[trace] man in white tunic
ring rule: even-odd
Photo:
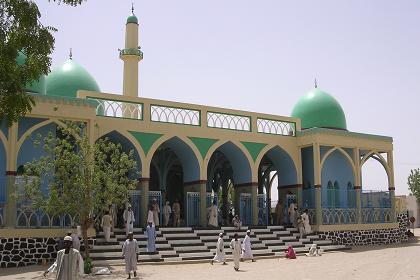
[[[128,233],[133,231],[134,221],[135,223],[134,213],[132,210],[131,205],[128,205],[128,208],[124,211],[124,215],[123,216],[125,224],[126,230],[126,235],[128,235]]]
[[[179,227],[180,225],[180,216],[181,210],[180,205],[177,199],[176,198],[172,206],[173,216],[173,226],[175,227]]]
[[[125,265],[126,273],[128,274],[128,278],[126,279],[131,279],[131,273],[133,270],[133,273],[134,277],[138,277],[136,272],[137,268],[137,256],[139,252],[138,244],[136,239],[133,239],[133,233],[129,231],[128,235],[128,239],[124,242],[122,251],[124,259],[125,259]]]
[[[113,223],[111,215],[109,215],[109,212],[106,212],[105,215],[103,215],[101,222],[101,226],[103,229],[104,234],[106,243],[110,242],[110,238],[111,232],[112,223]]]
[[[149,222],[145,232],[145,235],[147,239],[147,252],[155,252],[156,250],[155,242],[156,238],[156,233],[155,226],[150,222]]]
[[[44,272],[44,278],[50,272],[54,272],[57,268],[56,280],[75,280],[79,279],[79,275],[83,275],[84,273],[83,260],[78,250],[72,248],[72,239],[69,235],[64,238],[64,249],[57,252],[57,258],[53,265]]]
[[[241,242],[238,238],[238,234],[236,233],[234,234],[234,238],[230,243],[230,248],[232,249],[232,253],[234,262],[234,267],[235,271],[238,271],[239,269],[239,264],[241,256],[241,252],[242,248]]]
[[[164,226],[168,226],[170,215],[172,212],[169,201],[166,201],[165,206],[163,208],[163,224]]]
[[[159,223],[160,209],[159,204],[158,204],[156,199],[153,199],[152,205],[153,217],[153,222],[155,226],[159,226],[160,222]]]
[[[289,223],[292,224],[295,228],[297,225],[297,215],[296,211],[297,209],[297,205],[293,201],[289,206],[288,210],[289,218]]]
[[[244,260],[249,259],[253,260],[251,261],[253,262],[255,261],[253,257],[251,246],[251,236],[250,238],[251,233],[250,230],[247,230],[245,237],[243,241],[243,245],[241,258]]]
[[[224,246],[223,233],[220,233],[219,236],[217,243],[216,249],[216,253],[214,257],[211,261],[211,265],[213,265],[214,261],[221,262],[225,265],[226,263],[226,256],[224,250]]]
[[[306,235],[310,234],[312,232],[309,220],[308,209],[305,209],[304,213],[301,216],[301,217],[303,221],[304,230],[305,234]]]
[[[209,220],[208,222],[209,226],[214,227],[218,227],[218,208],[216,202],[214,202],[212,206],[209,209]]]

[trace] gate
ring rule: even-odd
[[[149,197],[148,201],[149,203],[148,208],[149,210],[149,206],[152,205],[153,199],[156,199],[157,203],[158,203],[160,212],[159,215],[159,223],[161,226],[162,222],[162,216],[163,212],[162,203],[161,191],[149,191]]]
[[[258,194],[257,198],[258,200],[258,225],[268,225],[268,213],[269,209],[267,205],[267,198],[266,194]]]
[[[187,226],[199,226],[200,218],[200,193],[198,192],[187,192],[187,218],[186,223],[187,221]]]
[[[240,221],[241,219],[243,225],[251,225],[252,223],[252,195],[249,193],[241,193],[240,196]]]
[[[212,194],[211,192],[207,192],[206,195],[206,208],[207,208],[213,205],[213,201],[214,203],[215,201],[218,206],[218,198],[217,193],[213,193],[213,197],[212,198]]]
[[[140,220],[141,214],[140,216],[141,210],[140,204],[141,198],[141,191],[139,190],[134,190],[130,191],[130,202],[134,215],[135,221],[133,226],[136,227],[140,227]]]

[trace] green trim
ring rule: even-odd
[[[254,161],[255,163],[256,158],[257,158],[261,151],[267,144],[263,143],[248,142],[242,141],[241,142],[245,147],[247,149]]]
[[[360,133],[347,131],[345,130],[340,130],[324,128],[309,128],[311,129],[307,129],[300,131],[297,132],[297,136],[302,137],[307,135],[311,135],[319,133],[320,134],[338,135],[340,136],[357,137],[366,138],[370,139],[387,141],[388,142],[392,142],[394,138],[387,136],[376,135],[370,134]]]
[[[220,140],[218,139],[205,138],[195,137],[188,137],[194,144],[200,152],[201,155],[203,159],[204,159],[208,151],[211,147],[214,144],[218,141]]]
[[[163,134],[151,133],[139,132],[133,131],[129,131],[130,134],[133,135],[141,146],[146,156],[147,156],[148,153],[153,144],[160,138],[164,135]]]

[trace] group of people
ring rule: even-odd
[[[164,206],[162,210],[163,222],[162,226],[168,226],[172,217],[172,226],[177,227],[181,226],[181,207],[179,201],[175,199],[171,209],[170,201],[166,201]],[[152,199],[152,203],[149,208],[147,219],[147,223],[151,223],[156,226],[160,226],[160,208],[158,203],[156,199]]]
[[[235,233],[233,238],[230,243],[230,248],[232,249],[232,253],[234,264],[234,270],[237,271],[239,270],[239,264],[240,260],[246,260],[251,259],[252,262],[255,262],[252,252],[251,245],[251,231],[247,230],[246,234],[242,243],[237,233]],[[215,261],[220,263],[226,264],[226,255],[224,249],[224,234],[220,232],[216,248],[216,253],[214,257],[211,261],[211,266]]]
[[[292,201],[287,209],[288,219],[289,224],[299,229],[300,237],[301,239],[305,235],[312,233],[308,211],[306,208],[302,214],[299,213],[298,208],[296,201]],[[280,202],[278,202],[275,210],[276,216],[276,221],[278,225],[284,224],[283,208]]]

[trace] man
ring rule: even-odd
[[[289,205],[288,211],[289,217],[289,223],[293,225],[295,228],[297,225],[297,212],[296,212],[298,208],[297,207],[297,203],[296,205],[295,201],[291,201],[293,202]]]
[[[155,252],[156,250],[155,242],[156,238],[156,233],[155,226],[150,222],[149,222],[145,232],[145,235],[147,239],[147,252]]]
[[[173,226],[175,227],[179,227],[180,225],[180,211],[181,213],[180,205],[177,199],[175,199],[175,200],[172,207],[173,215]]]
[[[101,222],[101,227],[103,228],[104,236],[105,234],[105,239],[106,243],[110,242],[111,229],[112,225],[112,218],[108,211],[104,213],[106,214],[104,215],[103,216]]]
[[[250,239],[251,231],[249,230],[247,230],[245,237],[243,241],[242,255],[241,256],[242,260],[251,259],[253,263],[255,261],[253,257],[251,246],[251,237]]]
[[[216,249],[216,253],[214,257],[211,261],[211,265],[213,265],[214,261],[221,262],[223,262],[224,265],[226,265],[226,256],[224,250],[224,246],[223,233],[220,233],[219,236],[217,243]]]
[[[308,213],[309,213],[308,209],[305,209],[303,215],[302,213],[301,218],[303,222],[304,229],[305,235],[308,235],[312,233],[311,226],[310,227],[309,217]]]
[[[68,237],[69,235],[72,239],[72,248],[73,248],[79,251],[80,253],[80,240],[78,235],[77,232],[75,232],[69,231],[67,235]]]
[[[165,227],[168,226],[170,215],[172,212],[169,201],[166,201],[165,206],[163,208],[163,224]]]
[[[126,230],[126,235],[128,235],[128,233],[133,231],[133,227],[135,220],[134,216],[134,212],[132,210],[131,205],[128,205],[128,208],[124,211],[124,215],[123,216],[125,224]]]
[[[242,245],[241,247],[241,242],[238,238],[238,234],[236,233],[234,234],[234,238],[230,243],[230,248],[232,249],[232,253],[234,262],[234,267],[235,271],[238,271],[239,269],[239,264],[241,255]]]
[[[152,204],[153,217],[153,221],[155,226],[159,226],[160,222],[159,220],[160,213],[160,209],[159,204],[158,204],[156,199],[153,199]]]
[[[53,265],[44,272],[43,276],[45,277],[49,272],[53,272],[57,268],[56,280],[75,280],[79,279],[79,275],[83,275],[84,271],[83,260],[78,250],[72,248],[72,239],[69,235],[64,238],[64,249],[57,252],[57,258]]]
[[[134,277],[138,277],[136,272],[137,268],[137,256],[139,252],[138,244],[136,239],[133,239],[133,232],[129,232],[128,235],[128,239],[124,242],[122,251],[125,262],[126,273],[128,273],[128,278],[126,279],[131,279],[131,273],[133,270],[133,273]]]
[[[217,203],[214,201],[212,206],[210,207],[209,208],[209,212],[208,225],[211,227],[218,227],[218,210]]]
[[[276,219],[276,224],[278,225],[282,225],[283,223],[283,209],[282,205],[280,201],[278,201],[275,209]]]
[[[232,223],[236,230],[240,230],[241,226],[242,226],[242,222],[240,220],[238,215],[235,215],[233,219],[232,218]]]

